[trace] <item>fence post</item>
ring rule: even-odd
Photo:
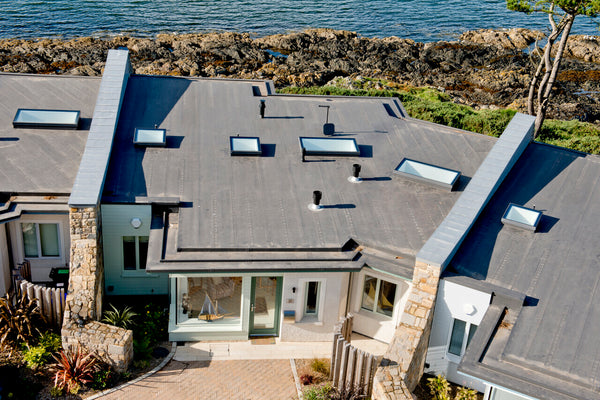
[[[344,347],[343,348],[341,365],[337,388],[341,390],[345,387],[347,375],[349,356],[349,352],[351,345],[347,343],[344,343]]]
[[[357,349],[354,347],[349,345],[350,348],[349,353],[347,380],[346,386],[347,386],[350,392],[354,389],[355,385],[356,366],[357,356]]]

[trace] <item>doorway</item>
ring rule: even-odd
[[[282,288],[282,277],[277,277],[266,276],[262,277],[252,277],[251,290],[250,320],[249,333],[250,336],[278,336]]]

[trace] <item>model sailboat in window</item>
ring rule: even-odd
[[[200,312],[197,319],[204,320],[210,322],[224,318],[227,314],[226,310],[218,305],[218,300],[212,301],[208,294],[206,294],[205,299]]]

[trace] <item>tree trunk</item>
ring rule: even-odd
[[[546,72],[538,90],[538,100],[535,125],[534,138],[539,135],[547,110],[552,90],[552,87],[556,79],[562,58],[571,29],[575,18],[575,14],[566,14],[561,23],[563,27],[561,40],[552,64],[551,69],[549,62],[550,61],[549,57],[545,60]],[[563,21],[565,22],[563,26]]]

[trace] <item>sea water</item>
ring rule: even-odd
[[[422,41],[453,40],[464,31],[485,28],[500,28],[523,27],[542,30],[548,30],[548,21],[546,16],[530,16],[520,13],[508,11],[504,0],[331,0],[327,1],[293,0],[57,0],[48,1],[28,0],[0,0],[0,37],[11,38],[105,36],[122,35],[150,37],[160,33],[183,33],[224,31],[247,32],[259,36],[303,30],[307,28],[330,28],[354,31],[365,37],[380,37],[395,36]],[[600,34],[596,25],[589,18],[578,17],[573,32],[584,34]]]

